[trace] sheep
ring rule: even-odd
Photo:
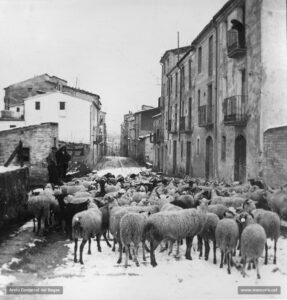
[[[54,196],[49,193],[44,193],[37,195],[33,196],[31,192],[28,195],[28,209],[33,215],[36,218],[37,222],[37,230],[36,235],[39,235],[41,227],[41,222],[43,219],[44,225],[44,229],[43,233],[47,232],[50,218],[50,212],[51,208],[55,210],[57,209],[58,204]],[[33,231],[34,233],[36,229],[34,219],[33,221],[34,223]]]
[[[86,190],[86,188],[82,185],[74,185],[70,186],[68,185],[64,185],[60,187],[62,188],[61,189],[63,194],[67,194],[71,195],[81,191],[81,192],[85,192]]]
[[[108,247],[112,247],[111,246],[108,240],[106,235],[109,229],[109,212],[108,205],[103,205],[105,206],[100,207],[100,211],[102,212],[102,222],[101,231],[98,235],[97,238],[99,241],[102,234],[104,238]],[[98,251],[101,252],[100,242],[99,244],[98,242]]]
[[[252,260],[255,264],[257,272],[257,278],[260,279],[258,259],[263,253],[264,249],[264,245],[266,244],[266,235],[263,227],[259,224],[255,223],[251,215],[244,217],[240,214],[240,222],[243,224],[244,228],[241,235],[241,252],[243,260],[242,274],[244,278],[246,274],[245,269],[247,260]]]
[[[236,196],[233,196],[229,197],[218,197],[211,200],[211,204],[222,204],[228,207],[232,207],[236,208],[242,206],[244,202],[247,199]]]
[[[206,209],[207,205],[206,202],[202,202],[200,206],[196,209],[188,209],[176,211],[162,211],[150,216],[147,221],[144,228],[144,239],[150,240],[150,252],[151,264],[154,268],[157,265],[154,252],[157,247],[161,241],[165,239],[180,240],[186,237],[186,251],[185,258],[191,260],[192,258],[190,252],[191,251],[192,243],[194,236],[201,232],[205,223],[207,217],[206,214]]]
[[[218,219],[223,219],[223,218],[225,214],[228,210],[228,207],[224,206],[226,205],[220,204],[210,204],[207,209],[207,210],[209,213],[213,213],[217,215],[220,218]]]
[[[237,224],[235,220],[231,218],[225,218],[221,220],[217,223],[217,224],[215,232],[215,238],[217,247],[221,250],[221,259],[220,268],[224,267],[223,266],[223,261],[224,257],[226,257],[228,266],[228,274],[232,274],[231,273],[230,267],[232,263],[232,252],[236,247],[239,237],[239,229]]]
[[[173,201],[171,203],[180,207],[185,208],[183,209],[190,208],[195,208],[197,203],[192,196],[193,195],[184,194],[186,195],[181,195],[179,196]]]
[[[287,221],[287,192],[284,190],[282,189],[277,191],[272,194],[268,193],[267,198],[268,203],[271,210],[278,214],[279,218],[284,220]]]
[[[101,232],[102,224],[102,213],[97,206],[93,203],[89,203],[88,209],[84,211],[79,212],[74,215],[72,221],[72,233],[73,239],[75,243],[74,250],[74,262],[77,263],[77,257],[78,239],[82,237],[82,242],[80,246],[80,263],[83,264],[83,250],[85,245],[88,240],[89,244],[88,254],[91,254],[91,239],[97,235]],[[97,238],[98,248],[100,240]]]
[[[264,228],[265,232],[267,238],[271,238],[271,240],[274,240],[274,256],[273,263],[276,264],[276,263],[277,242],[280,235],[280,220],[279,216],[275,213],[270,211],[268,211],[261,209],[256,209],[252,211],[252,215],[254,216],[254,221],[259,224]],[[267,264],[268,260],[268,248],[267,243],[266,241],[265,248],[265,264]]]
[[[133,244],[132,253],[133,251],[134,260],[137,266],[139,266],[138,258],[138,252],[139,244],[142,243],[143,247],[143,260],[146,261],[143,234],[143,230],[144,226],[147,216],[145,213],[139,213],[129,212],[121,218],[120,225],[120,237],[122,245],[125,247],[126,251],[125,268],[127,268],[128,264],[128,253],[127,249],[129,249]]]
[[[216,246],[215,233],[216,227],[219,221],[219,217],[216,214],[212,213],[207,213],[207,219],[204,226],[202,230],[198,235],[199,249],[200,253],[199,257],[202,257],[202,240],[204,241],[205,249],[205,260],[208,260],[210,248],[209,245],[209,241],[210,239],[213,243],[213,252],[214,256],[213,259],[213,263],[216,264],[217,263],[216,256]]]

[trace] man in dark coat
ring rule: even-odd
[[[67,170],[68,168],[68,164],[71,158],[67,151],[66,146],[62,146],[56,153],[56,158],[58,167],[58,171],[60,179],[63,180],[65,179]]]
[[[49,182],[55,185],[59,185],[60,183],[60,182],[57,169],[56,153],[57,149],[56,147],[52,147],[50,152],[47,158],[46,159],[48,165],[47,169],[48,167],[49,178]]]

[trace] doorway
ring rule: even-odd
[[[235,140],[235,153],[234,172],[234,180],[236,181],[245,182],[246,178],[246,142],[245,138],[241,135],[239,135]]]

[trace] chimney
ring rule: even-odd
[[[28,97],[31,97],[32,95],[32,87],[28,87]]]

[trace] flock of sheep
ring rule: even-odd
[[[179,250],[184,239],[186,243],[185,258],[191,260],[191,251],[194,237],[197,236],[197,244],[200,258],[203,253],[203,245],[205,261],[209,259],[210,242],[213,246],[213,263],[217,264],[216,247],[221,251],[220,269],[226,263],[229,275],[233,265],[240,269],[244,277],[246,263],[257,269],[257,277],[261,278],[258,267],[258,260],[265,250],[265,265],[268,261],[268,253],[267,238],[274,240],[274,256],[273,263],[276,264],[277,241],[280,235],[280,227],[281,219],[287,220],[287,191],[283,188],[276,190],[266,186],[260,181],[251,181],[245,184],[236,183],[229,185],[217,182],[207,182],[203,180],[189,178],[179,179],[162,177],[151,172],[142,172],[137,175],[133,174],[125,178],[121,176],[116,177],[109,173],[102,177],[92,173],[83,178],[73,180],[60,187],[53,187],[49,184],[43,189],[37,189],[30,192],[28,196],[28,207],[34,218],[34,231],[36,222],[38,235],[44,222],[44,234],[51,224],[56,222],[74,242],[74,261],[77,262],[78,240],[81,239],[79,261],[83,265],[83,252],[84,246],[88,241],[88,254],[91,254],[91,239],[96,237],[98,251],[101,251],[100,239],[102,235],[110,248],[108,236],[109,232],[113,237],[113,252],[118,242],[119,257],[117,263],[121,264],[123,252],[125,253],[125,268],[130,257],[138,267],[138,250],[141,245],[144,262],[146,250],[150,253],[150,260],[152,267],[157,265],[155,251],[159,245],[162,252],[168,249],[172,254],[174,242],[177,246],[176,256],[179,256]],[[240,263],[235,263],[233,259],[239,249]]]

